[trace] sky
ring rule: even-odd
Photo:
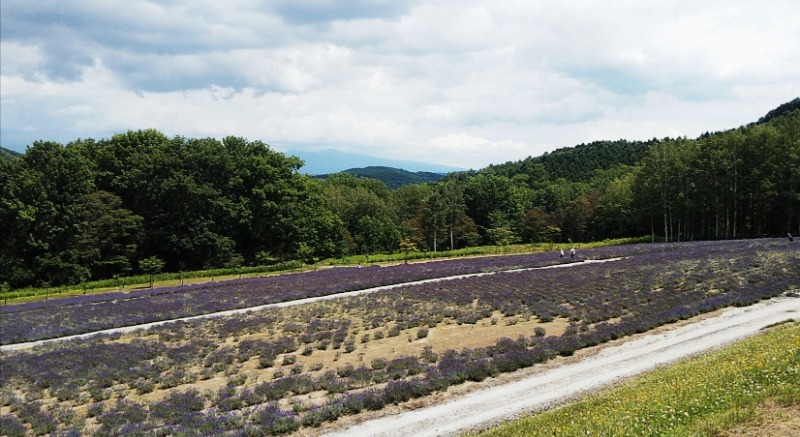
[[[388,0],[154,0],[3,0],[0,4],[0,145],[20,152],[39,139],[67,143],[79,138],[103,139],[130,130],[155,128],[169,136],[196,138],[236,136],[265,142],[280,152],[332,150],[475,169],[598,140],[638,140],[683,136],[694,138],[707,131],[728,130],[751,122],[800,94],[800,11],[795,0],[657,0],[416,1]]]

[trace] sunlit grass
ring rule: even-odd
[[[796,322],[773,328],[763,335],[743,341],[720,351],[659,370],[615,388],[607,390],[551,411],[540,413],[480,434],[481,437],[496,436],[574,436],[582,435],[629,436],[663,435],[677,436],[714,435],[738,425],[756,421],[758,417],[758,407],[766,403],[776,403],[780,406],[800,405],[800,325]]]
[[[546,242],[530,244],[515,244],[503,246],[483,246],[469,247],[461,249],[432,252],[433,251],[419,251],[404,253],[361,255],[355,255],[342,258],[324,260],[320,264],[331,265],[348,265],[382,263],[391,263],[411,261],[454,258],[472,256],[483,256],[532,253],[562,249],[567,250],[573,246],[579,249],[585,249],[625,244],[646,243],[650,241],[649,237],[632,238],[610,239],[586,243],[560,243]]]

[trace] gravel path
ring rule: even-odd
[[[681,326],[669,331],[644,336],[618,345],[605,348],[590,358],[544,371],[526,379],[473,392],[441,404],[369,421],[328,434],[334,436],[445,436],[483,428],[531,412],[542,410],[591,390],[612,384],[620,380],[684,358],[693,356],[755,334],[768,325],[791,319],[800,320],[800,299],[792,297],[779,297],[747,307],[726,309],[718,316]]]
[[[83,339],[89,338],[98,335],[123,334],[176,322],[180,322],[228,316],[269,309],[286,307],[371,293],[404,286],[415,285],[450,280],[486,276],[514,272],[559,268],[576,267],[588,264],[616,261],[623,258],[609,258],[607,259],[591,260],[540,267],[518,269],[495,272],[475,273],[401,283],[317,297],[308,298],[291,301],[216,312],[148,323],[108,329],[86,333],[28,342],[4,345],[0,346],[0,351],[11,351],[22,350],[49,343]]]

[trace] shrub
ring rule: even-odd
[[[180,392],[173,392],[162,400],[152,405],[150,409],[150,414],[169,423],[178,423],[180,419],[192,412],[197,412],[202,410],[205,405],[205,401],[196,389],[191,389]]]
[[[417,332],[417,336],[416,334],[417,339],[423,339],[427,337],[429,332],[429,329],[426,327],[421,327]]]
[[[344,413],[351,414],[357,414],[364,410],[365,406],[365,396],[361,393],[352,393],[345,396],[341,401]]]
[[[151,381],[146,379],[142,379],[140,378],[135,381],[131,384],[131,388],[135,390],[139,394],[144,394],[152,392],[155,388],[155,384]]]
[[[290,433],[298,429],[300,425],[294,412],[284,411],[274,406],[269,406],[256,410],[250,417],[250,422],[259,428],[263,432],[274,435]],[[257,435],[264,435],[262,434],[254,434]]]
[[[79,394],[78,390],[76,386],[72,384],[66,384],[60,386],[54,390],[52,390],[53,394],[57,399],[60,402],[71,400],[78,398]]]
[[[319,350],[325,350],[330,346],[331,342],[331,341],[327,339],[324,339],[317,342],[316,347]]]
[[[363,397],[363,404],[366,409],[372,411],[376,411],[382,409],[386,403],[382,394],[374,390],[368,390],[362,393]]]
[[[259,368],[269,368],[273,367],[275,359],[275,357],[266,355],[261,355],[263,356],[259,356],[258,363],[259,361]]]
[[[87,407],[86,413],[87,417],[95,417],[103,413],[104,408],[104,404],[101,402],[96,402],[91,404]]]
[[[385,369],[388,363],[386,359],[382,358],[376,358],[371,361],[370,365],[373,370],[380,370]]]
[[[125,432],[125,427],[134,424],[140,424],[146,421],[148,412],[139,404],[131,401],[121,399],[117,401],[113,407],[97,417],[97,421],[102,425],[101,430],[104,434],[121,434]]]
[[[0,430],[2,430],[3,434],[12,437],[24,437],[28,434],[24,424],[21,420],[14,416],[6,415],[0,415]]]
[[[390,381],[384,389],[384,397],[387,403],[392,403],[396,404],[410,400],[413,396],[414,390],[412,381],[399,380],[397,381]]]
[[[336,374],[340,377],[348,377],[352,375],[354,370],[354,368],[351,364],[347,364],[347,365],[340,367],[336,369]]]
[[[426,362],[430,363],[434,363],[438,360],[438,356],[433,351],[433,350],[432,346],[428,345],[426,345],[423,349],[421,356]]]

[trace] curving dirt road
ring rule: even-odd
[[[473,392],[440,404],[364,422],[354,426],[339,429],[325,435],[338,436],[445,436],[482,428],[523,414],[542,410],[591,390],[606,386],[620,380],[684,358],[690,357],[728,344],[757,333],[766,326],[791,319],[800,320],[800,298],[784,296],[743,308],[729,308],[719,315],[655,334],[646,335],[617,345],[604,348],[595,355],[583,360],[540,372],[526,379]]]

